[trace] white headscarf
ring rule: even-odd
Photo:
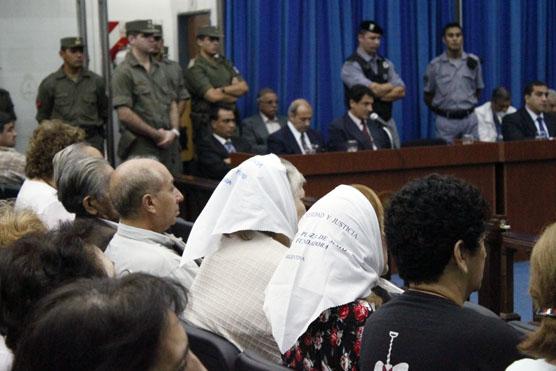
[[[290,348],[309,326],[324,310],[351,302],[357,299],[367,297],[378,283],[384,268],[384,256],[382,248],[381,233],[376,213],[367,198],[358,190],[350,186],[340,185],[315,203],[302,219],[289,251],[279,264],[265,291],[264,311],[271,325],[273,335],[282,354]]]
[[[182,265],[187,261],[210,255],[218,250],[222,235],[244,230],[253,230],[280,233],[292,240],[297,228],[297,215],[293,195],[285,167],[276,155],[271,154],[264,156],[255,156],[245,161],[228,173],[219,184],[196,221],[189,236],[181,261]]]

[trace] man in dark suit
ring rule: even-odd
[[[241,135],[251,146],[254,153],[263,154],[267,153],[267,137],[286,125],[287,121],[286,117],[278,115],[278,98],[275,92],[269,88],[264,88],[258,93],[257,100],[259,109],[258,113],[243,120],[241,128],[242,133]]]
[[[223,105],[214,105],[210,107],[209,116],[212,133],[200,140],[197,148],[198,164],[198,173],[202,176],[218,180],[221,180],[231,168],[231,164],[230,153],[237,152],[250,152],[251,148],[249,144],[241,138],[233,136],[236,128],[235,117],[234,112],[231,107]]]
[[[286,126],[268,137],[268,152],[278,155],[287,154],[309,154],[321,151],[323,150],[323,142],[319,133],[310,127],[310,123],[312,118],[313,112],[310,104],[305,99],[298,99],[293,101],[288,109],[288,121]]]
[[[545,114],[547,107],[548,88],[545,82],[538,81],[528,83],[524,90],[524,94],[525,106],[520,109],[516,112],[505,116],[502,122],[502,131],[504,141],[508,141],[541,138],[548,139],[556,136],[556,117],[552,114]]]
[[[344,151],[348,150],[348,141],[356,141],[358,150],[373,150],[385,148],[392,148],[392,139],[391,134],[386,126],[382,123],[376,120],[369,119],[369,115],[373,112],[373,104],[374,100],[372,91],[367,87],[363,85],[355,85],[348,91],[349,103],[349,110],[344,116],[333,121],[329,127],[329,138],[328,149],[331,151]],[[349,148],[350,151],[356,148]]]

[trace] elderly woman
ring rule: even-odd
[[[538,310],[537,314],[541,317],[541,324],[539,329],[527,337],[518,347],[522,352],[539,359],[523,359],[515,362],[506,369],[510,371],[526,371],[556,370],[556,222],[546,229],[534,247],[531,255],[530,262],[531,271],[529,292]]]
[[[252,157],[228,173],[218,186],[193,227],[182,260],[188,260],[205,257],[191,290],[191,295],[185,317],[193,324],[224,337],[242,350],[250,350],[267,359],[279,362],[280,354],[263,311],[264,290],[275,268],[288,251],[288,247],[297,229],[298,218],[305,210],[302,202],[304,178],[293,165],[273,155]]]
[[[283,364],[293,369],[344,370],[357,370],[362,332],[367,318],[377,308],[365,300],[376,286],[391,291],[402,291],[380,277],[387,267],[387,253],[382,243],[382,234],[377,214],[363,193],[351,186],[340,185],[315,203],[300,221],[298,231],[288,252],[278,266],[266,290],[264,309],[271,324],[274,337],[282,353]]]
[[[46,232],[46,227],[38,217],[32,210],[24,209],[26,210],[15,211],[13,205],[9,203],[0,204],[0,247],[4,247],[12,243],[27,234],[34,232]]]
[[[17,211],[28,207],[34,211],[48,228],[55,228],[62,221],[70,221],[74,219],[74,215],[68,212],[58,200],[56,194],[56,190],[53,178],[53,158],[57,152],[70,145],[84,140],[85,132],[81,129],[65,124],[60,121],[54,120],[52,121],[43,121],[34,131],[29,143],[27,151],[27,161],[25,171],[28,179],[24,182],[18,194],[15,205]]]

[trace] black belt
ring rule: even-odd
[[[434,112],[440,116],[450,119],[462,119],[468,116],[472,113],[474,112],[474,108],[472,108],[465,110],[452,110],[452,111],[437,109],[439,108],[434,108],[433,111]]]

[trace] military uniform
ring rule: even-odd
[[[36,118],[39,123],[44,120],[53,119],[59,119],[69,124],[82,128],[86,133],[86,140],[91,144],[103,152],[105,133],[105,128],[108,112],[108,99],[106,95],[104,79],[83,67],[76,81],[71,80],[65,73],[62,66],[59,70],[51,74],[42,81],[39,87],[36,101],[37,111]],[[80,38],[64,38],[62,42],[62,47],[83,47],[82,42],[75,42]]]
[[[130,51],[122,63],[117,66],[112,79],[113,107],[127,106],[144,121],[155,129],[171,130],[170,113],[171,103],[176,100],[176,95],[172,87],[172,83],[165,72],[162,64],[151,57],[151,71],[147,72]],[[176,139],[168,148],[164,149],[157,146],[151,138],[137,135],[121,125],[121,136],[118,148],[118,154],[123,160],[133,156],[153,156],[166,166],[172,174],[178,174],[182,172],[179,143]]]
[[[14,106],[9,93],[8,91],[4,89],[0,89],[0,112],[2,112],[6,113],[10,115],[11,119],[15,121],[17,118],[14,110]]]
[[[477,56],[463,52],[460,59],[450,59],[445,53],[433,59],[427,67],[424,77],[424,92],[433,94],[431,110],[436,114],[436,127],[438,136],[450,142],[460,136],[468,134],[478,139],[478,121],[474,109],[478,102],[477,91],[484,88],[480,62]]]
[[[209,125],[208,111],[211,103],[204,98],[205,93],[211,88],[217,88],[230,85],[233,78],[236,77],[240,80],[244,80],[233,64],[221,56],[215,56],[214,61],[210,61],[199,54],[197,57],[191,60],[185,74],[186,87],[191,94],[192,99],[191,108],[191,119],[194,126],[195,135],[202,135],[202,130],[205,130]]]

